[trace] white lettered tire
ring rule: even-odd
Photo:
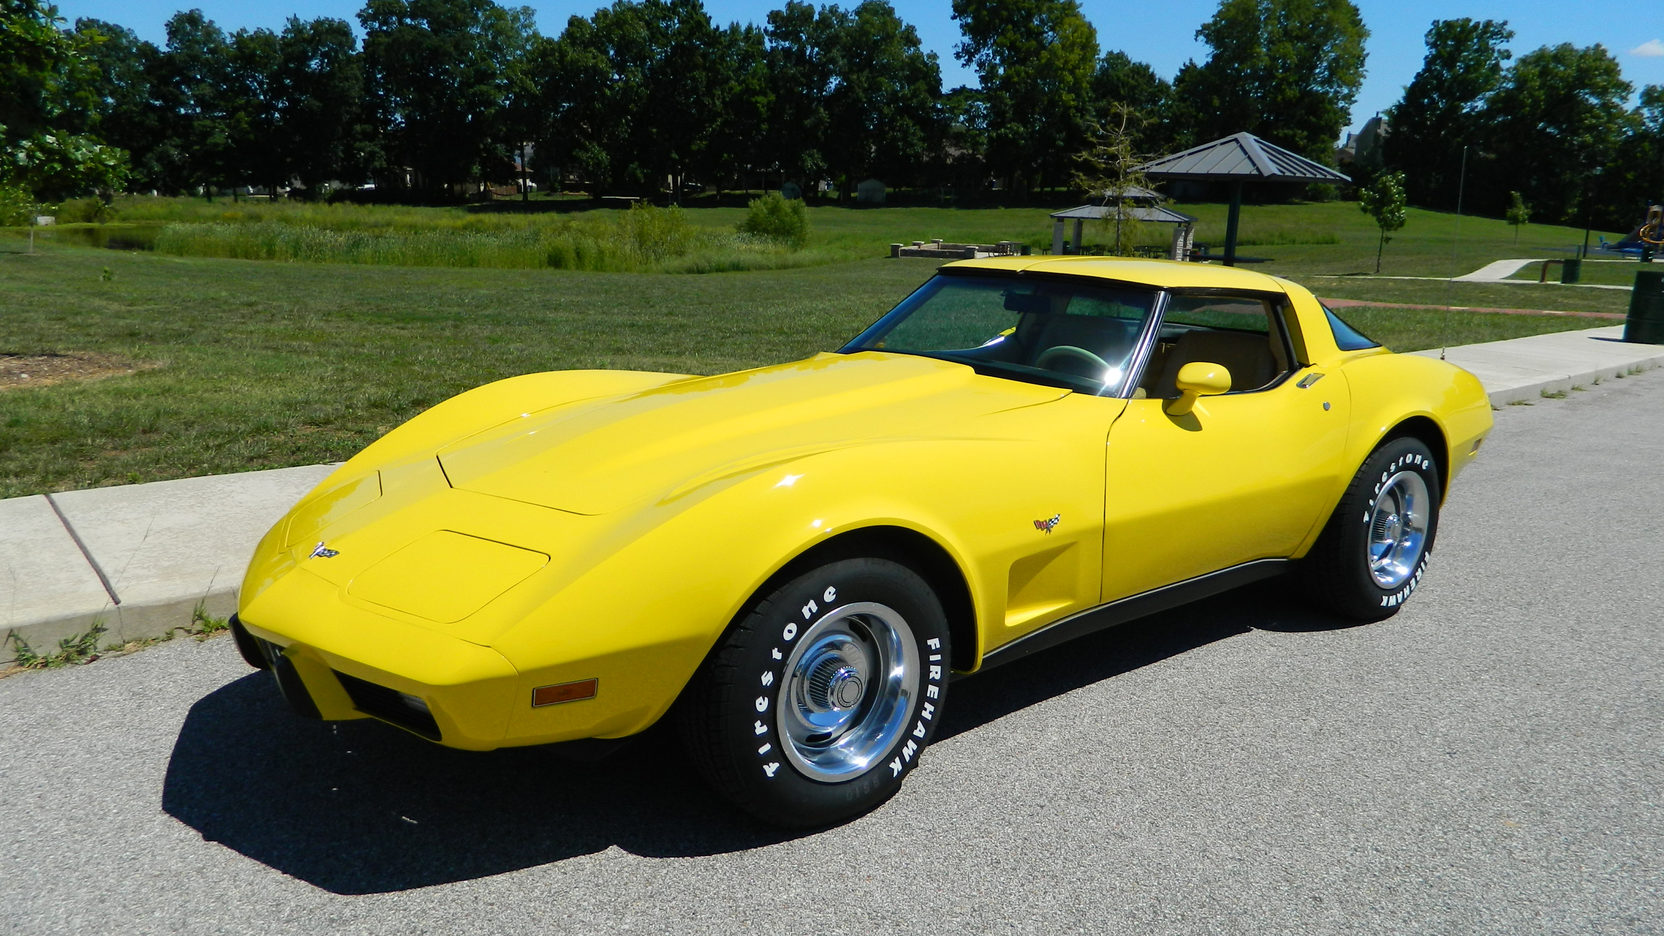
[[[1309,593],[1317,603],[1347,618],[1364,621],[1380,620],[1395,614],[1421,583],[1432,551],[1438,522],[1441,485],[1437,463],[1427,446],[1415,438],[1401,437],[1383,443],[1364,461],[1304,564]]]
[[[905,565],[884,558],[852,558],[829,563],[796,577],[751,604],[695,678],[677,713],[685,744],[711,786],[743,809],[770,823],[801,827],[822,826],[860,815],[890,798],[918,763],[940,720],[949,678],[948,626],[941,604],[924,579]]]

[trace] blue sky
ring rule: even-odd
[[[1657,0],[1356,0],[1370,33],[1366,79],[1352,113],[1354,130],[1375,113],[1394,104],[1423,61],[1425,32],[1434,19],[1461,17],[1506,20],[1516,35],[1510,47],[1516,55],[1547,45],[1570,42],[1581,47],[1600,43],[1618,58],[1625,78],[1638,88],[1647,84],[1664,85],[1664,16],[1657,16]],[[1139,0],[1082,0],[1083,12],[1096,28],[1101,49],[1120,49],[1170,80],[1187,60],[1205,58],[1207,49],[1195,39],[1195,30],[1215,13],[1219,0]],[[70,21],[86,16],[117,23],[158,44],[165,42],[164,23],[175,11],[195,7],[228,32],[263,27],[278,30],[291,14],[307,19],[323,16],[342,18],[354,24],[363,0],[93,0],[58,0],[59,13]],[[891,0],[899,15],[918,29],[924,46],[940,56],[945,88],[976,81],[952,56],[960,35],[947,0]],[[587,16],[602,4],[595,0],[544,0],[525,4],[536,10],[540,32],[557,36],[571,14]],[[769,11],[783,5],[784,0],[704,0],[713,19],[722,24],[736,21],[763,24]],[[838,5],[854,7],[860,0],[846,0]]]

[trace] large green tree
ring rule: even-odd
[[[589,19],[573,16],[558,41],[538,52],[548,71],[543,83],[550,96],[548,107],[560,125],[561,147],[598,189],[655,194],[666,184],[676,200],[689,171],[708,165],[712,133],[732,86],[711,54],[723,39],[698,0],[618,0],[612,6],[597,10]]]
[[[768,160],[761,145],[767,137],[774,96],[774,86],[768,70],[765,31],[759,26],[734,23],[720,32],[713,53],[717,71],[714,77],[718,99],[726,101],[726,106],[713,116],[710,138],[700,170],[702,179],[720,187],[726,180],[738,182],[761,167]]]
[[[363,109],[364,87],[362,64],[350,25],[345,20],[329,18],[303,20],[291,16],[279,38],[275,84],[282,137],[285,175],[311,191],[328,181],[363,182],[367,167],[368,130]]]
[[[1616,155],[1631,118],[1625,106],[1633,87],[1622,78],[1618,62],[1600,44],[1584,48],[1565,43],[1524,54],[1512,66],[1485,109],[1492,129],[1487,148],[1495,155],[1494,169],[1481,182],[1481,209],[1500,214],[1508,191],[1518,189],[1541,217],[1555,221],[1580,221],[1597,171]]]
[[[923,51],[916,29],[901,20],[886,0],[866,0],[848,11],[832,4],[815,10],[804,3],[789,2],[784,9],[770,14],[769,59],[776,106],[771,122],[775,130],[775,155],[782,170],[806,183],[824,174],[838,178],[840,195],[846,198],[862,178],[876,174],[894,182],[915,181],[939,133],[940,68],[934,54]]]
[[[1216,14],[1195,33],[1212,50],[1206,63],[1186,63],[1174,81],[1174,96],[1183,106],[1182,123],[1189,143],[1197,144],[1245,130],[1321,163],[1331,163],[1334,146],[1347,123],[1364,76],[1366,29],[1356,5],[1348,0],[1222,0]]]
[[[1135,61],[1123,51],[1113,50],[1105,53],[1098,63],[1092,81],[1094,116],[1100,127],[1119,126],[1133,148],[1139,153],[1157,153],[1167,148],[1172,141],[1170,106],[1172,93],[1172,85],[1157,75],[1148,64]]]
[[[88,110],[82,122],[110,145],[129,153],[129,188],[143,191],[163,189],[167,186],[165,160],[159,161],[158,153],[168,151],[163,127],[167,122],[156,100],[156,81],[163,53],[159,47],[138,37],[131,29],[109,22],[84,18],[76,20],[74,30],[88,66],[73,77],[78,86],[76,97]]]
[[[153,77],[163,139],[154,156],[163,174],[162,188],[172,191],[199,190],[209,196],[235,179],[237,156],[230,41],[223,31],[197,9],[177,13],[165,23],[167,43]]]
[[[89,67],[83,54],[85,37],[62,30],[56,8],[39,0],[3,0],[0,4],[0,185],[45,201],[119,185],[125,173],[126,155],[86,131],[90,98],[77,92],[89,84],[78,77]]]
[[[1505,22],[1459,18],[1433,22],[1425,37],[1427,52],[1422,66],[1406,88],[1404,97],[1388,111],[1388,132],[1384,146],[1386,164],[1404,171],[1409,201],[1422,206],[1447,209],[1457,207],[1464,148],[1472,149],[1486,137],[1486,103],[1502,82],[1505,64],[1512,54],[1504,47],[1514,35]]]
[[[985,111],[986,157],[989,167],[1020,200],[1032,185],[1060,184],[1069,174],[1069,157],[1084,147],[1092,131],[1092,83],[1099,51],[1096,33],[1075,0],[953,0],[952,9],[964,37],[955,56],[978,73]]]
[[[503,125],[515,61],[527,54],[535,33],[531,8],[506,9],[488,0],[370,0],[357,17],[365,32],[363,49],[366,89],[381,132],[387,165],[386,182],[402,185],[406,167],[414,172],[413,186],[431,195],[456,190],[469,181],[491,175],[507,175],[508,153],[517,142]]]

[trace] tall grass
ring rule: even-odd
[[[693,224],[680,209],[639,206],[626,212],[597,213],[569,220],[550,216],[472,215],[417,209],[366,210],[362,207],[261,205],[250,209],[228,209],[217,217],[167,223],[156,238],[156,251],[181,256],[319,263],[514,269],[548,268],[594,272],[709,272],[790,267],[825,261],[815,258],[793,258],[790,251],[767,239]]]

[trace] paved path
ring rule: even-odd
[[[1458,282],[1501,282],[1506,281],[1525,266],[1542,261],[1538,259],[1525,258],[1527,259],[1509,259],[1494,261],[1474,272],[1452,278]]]
[[[441,749],[374,723],[322,725],[288,715],[267,675],[246,669],[228,639],[177,641],[121,659],[0,679],[1,931],[22,936],[532,934],[1058,934],[1466,934],[1658,934],[1664,917],[1664,757],[1664,628],[1658,627],[1664,524],[1664,369],[1499,412],[1492,440],[1453,490],[1425,585],[1395,619],[1341,629],[1267,589],[1239,592],[1051,651],[954,685],[938,742],[898,798],[871,815],[818,835],[784,836],[738,821],[691,778],[679,752],[654,738],[602,765],[567,764],[540,750],[472,754]]]

